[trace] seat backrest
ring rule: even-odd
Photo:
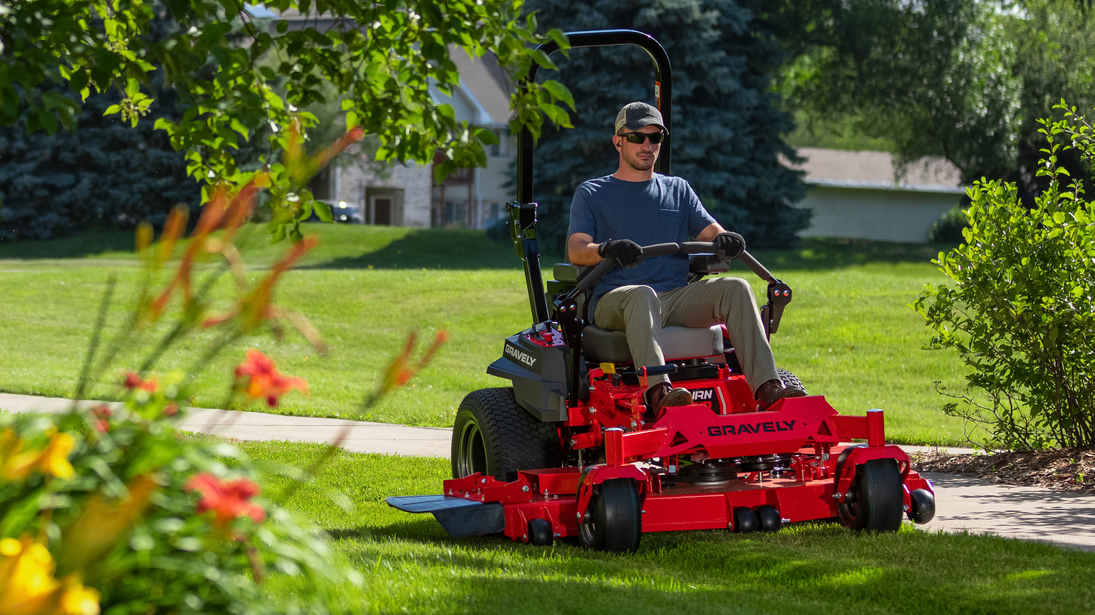
[[[568,263],[556,263],[553,268],[554,281],[549,281],[547,286],[549,301],[559,294],[568,292],[576,285],[578,280],[588,267],[579,266]],[[578,312],[588,323],[586,292],[577,297]]]
[[[724,325],[719,324],[704,328],[697,328],[673,326],[663,328],[661,332],[661,348],[666,361],[700,358],[719,357],[727,350],[725,344],[726,330]],[[583,353],[588,361],[595,363],[633,363],[624,332],[604,329],[589,324],[583,330]]]

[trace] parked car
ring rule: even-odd
[[[364,224],[364,216],[362,208],[360,204],[344,201],[340,201],[331,205],[334,222],[338,223],[359,224]]]

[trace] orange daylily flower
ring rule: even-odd
[[[315,156],[307,157],[304,151],[301,125],[298,119],[292,123],[289,129],[289,142],[284,155],[285,167],[289,169],[291,182],[295,185],[303,185],[321,169],[325,167],[332,159],[348,147],[364,137],[364,130],[360,127],[352,128],[335,143]]]
[[[134,372],[127,373],[123,385],[128,389],[140,389],[152,393],[156,391],[158,387],[158,379],[155,375],[146,380],[142,380],[138,374]]]
[[[259,486],[244,477],[233,481],[223,480],[211,474],[205,473],[193,476],[187,482],[185,487],[186,491],[196,491],[201,495],[195,511],[200,514],[210,511],[215,512],[214,527],[219,531],[225,530],[229,523],[242,516],[248,516],[256,523],[264,522],[266,514],[262,507],[250,501],[254,497],[259,494]]]
[[[279,278],[290,269],[301,258],[318,244],[318,237],[314,235],[309,235],[300,242],[292,246],[289,251],[276,262],[265,279],[261,281],[251,293],[241,302],[239,312],[242,317],[246,328],[253,329],[269,316],[274,288]]]
[[[191,300],[191,277],[194,265],[204,253],[221,251],[231,240],[238,229],[250,216],[253,210],[258,190],[267,185],[268,181],[265,175],[258,175],[244,186],[236,196],[229,201],[226,187],[222,185],[216,188],[212,198],[205,204],[191,237],[191,241],[181,259],[175,276],[151,305],[153,319],[160,317],[177,288],[182,291],[184,303],[189,304]],[[171,233],[176,233],[184,226],[185,218],[181,214],[169,221]],[[174,239],[162,243],[160,258],[165,259],[170,252]],[[211,240],[211,233],[224,228],[224,237],[216,241]],[[165,225],[165,238],[168,234],[169,227]]]
[[[383,395],[395,388],[405,385],[409,381],[431,361],[439,349],[448,339],[448,331],[441,330],[436,333],[434,340],[422,356],[416,363],[412,364],[411,358],[417,338],[417,333],[413,331],[409,334],[402,353],[391,362],[386,369],[381,381],[379,395]]]
[[[109,406],[105,404],[100,404],[92,409],[91,413],[95,418],[94,425],[97,430],[104,433],[108,431],[110,426],[109,420],[112,415],[112,412]]]
[[[307,382],[301,378],[286,376],[278,372],[274,361],[261,352],[255,349],[249,349],[244,362],[235,368],[235,376],[237,380],[247,377],[247,383],[239,388],[252,400],[264,398],[270,407],[275,407],[282,396],[292,390],[300,390],[305,396],[309,393]]]
[[[304,255],[318,244],[318,237],[311,234],[295,245],[275,263],[266,277],[256,285],[254,289],[243,297],[234,311],[207,318],[200,325],[207,328],[219,325],[239,316],[244,331],[251,331],[264,322],[287,318],[297,329],[317,350],[322,355],[326,353],[326,346],[319,332],[301,314],[276,307],[272,302],[274,289],[280,277],[292,268]],[[280,336],[280,329],[275,327],[275,334]]]

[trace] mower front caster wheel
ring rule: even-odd
[[[554,539],[554,535],[551,522],[545,519],[534,519],[528,522],[528,542],[533,545],[538,546],[552,546]]]
[[[752,509],[745,507],[738,507],[733,509],[733,531],[737,533],[750,533],[758,531],[761,527],[757,513]]]
[[[635,484],[631,479],[610,479],[596,486],[584,520],[579,523],[578,531],[580,543],[586,547],[608,552],[633,553],[639,548],[642,533],[641,504]]]
[[[934,517],[936,508],[933,494],[927,490],[921,489],[915,489],[910,494],[910,508],[908,512],[908,518],[913,522],[917,524],[924,524],[930,522]]]
[[[770,505],[763,505],[756,508],[755,512],[759,521],[760,530],[764,532],[778,532],[782,526],[782,519],[778,509]]]

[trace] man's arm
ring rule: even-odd
[[[583,233],[574,233],[569,237],[568,244],[568,254],[570,262],[575,265],[584,266],[591,266],[600,263],[603,259],[598,253],[599,244],[593,243],[593,239],[590,235]]]
[[[715,237],[717,235],[727,231],[718,223],[716,222],[709,225],[697,236],[696,240],[700,242],[711,242]]]

